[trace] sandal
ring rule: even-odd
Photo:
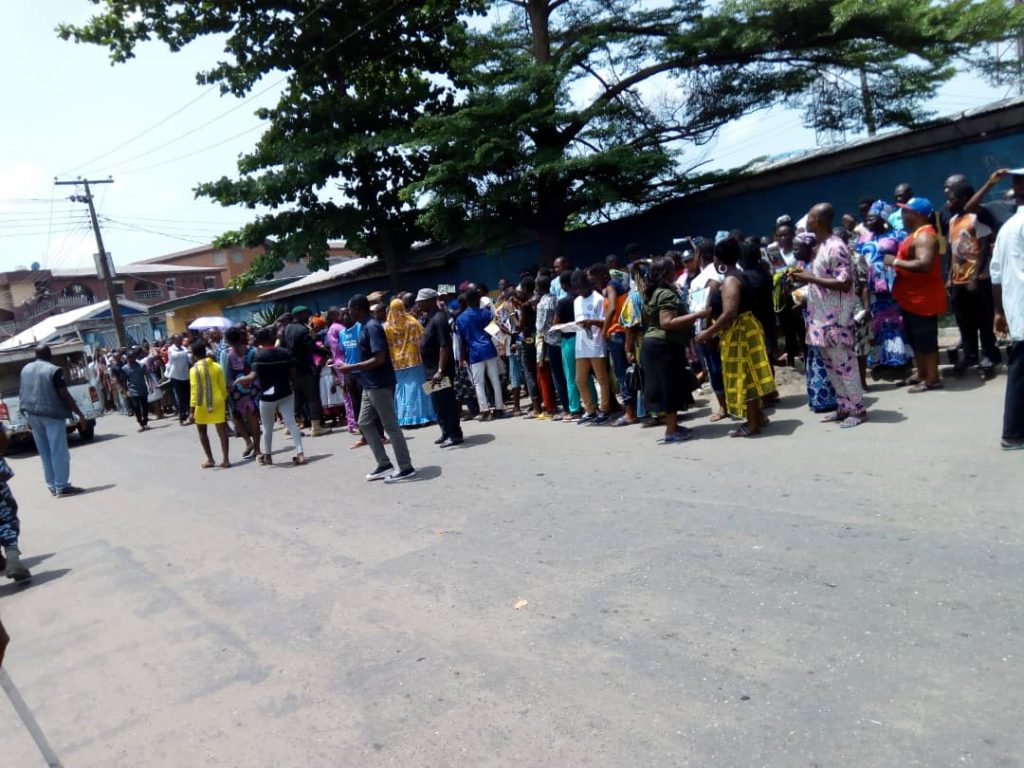
[[[625,416],[621,416],[613,422],[613,426],[617,427],[628,426],[636,424],[638,422],[635,420],[630,420]]]
[[[711,415],[708,420],[709,422],[714,423],[726,419],[728,415],[727,411],[721,410]]]
[[[252,457],[255,453],[255,446],[249,446],[242,454],[242,458],[246,459]]]
[[[656,442],[662,445],[680,443],[688,441],[692,436],[690,432],[681,432],[677,431],[669,435],[665,435]]]
[[[737,429],[729,432],[729,436],[732,438],[749,438],[754,437],[760,434],[759,430],[757,431],[751,431],[748,426],[745,424]]]
[[[915,386],[919,385],[922,383],[920,379],[915,376],[913,376],[900,380],[897,384],[898,387]]]
[[[909,393],[921,393],[936,389],[942,389],[943,385],[940,380],[939,381],[929,384],[922,382],[910,387],[908,390]]]
[[[852,428],[858,426],[868,419],[866,414],[862,414],[860,415],[850,415],[839,423],[839,427],[842,429]]]

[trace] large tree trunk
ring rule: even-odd
[[[395,241],[390,229],[386,224],[379,227],[380,255],[384,261],[389,279],[389,287],[393,293],[397,293],[401,288],[400,279],[400,255],[397,250]]]
[[[551,267],[556,258],[564,255],[565,237],[564,224],[560,223],[544,226],[536,231],[539,245],[539,266]]]

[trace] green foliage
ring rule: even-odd
[[[289,74],[277,105],[256,113],[268,126],[252,151],[238,161],[239,176],[200,183],[195,192],[223,204],[268,209],[239,230],[222,235],[220,242],[266,247],[267,251],[239,283],[243,286],[280,268],[284,261],[306,260],[311,270],[326,266],[327,241],[342,238],[358,253],[380,255],[395,270],[414,242],[425,237],[417,221],[418,211],[399,191],[421,180],[430,162],[430,148],[406,148],[413,123],[422,115],[443,111],[451,105],[454,91],[446,72],[464,34],[462,15],[472,9],[472,2],[437,0],[412,7],[389,0],[348,0],[339,3],[314,0],[247,0],[235,3],[91,0],[100,9],[85,25],[60,27],[62,37],[106,46],[114,62],[128,61],[139,43],[154,37],[176,51],[205,35],[226,34],[225,58],[197,76],[199,83],[219,83],[222,91],[243,97],[267,75]]]
[[[254,313],[250,324],[258,328],[273,325],[281,315],[291,312],[290,304],[284,303],[276,303],[269,307],[266,307]]]
[[[516,0],[505,22],[470,37],[463,76],[467,92],[455,111],[424,118],[417,127],[420,143],[438,153],[424,179],[409,191],[427,207],[420,222],[440,239],[468,233],[494,240],[525,230],[539,238],[542,261],[559,255],[564,230],[613,208],[646,206],[694,187],[684,161],[684,148],[708,141],[723,125],[777,103],[805,107],[813,125],[848,127],[865,122],[859,87],[832,103],[821,83],[824,77],[866,69],[872,87],[874,120],[879,126],[911,124],[922,117],[920,102],[951,74],[951,64],[976,55],[979,44],[1021,30],[1023,9],[1002,0],[842,0],[725,0],[719,3],[682,0],[657,5],[631,0]]]
[[[246,0],[231,4],[200,0],[90,0],[98,10],[85,25],[60,27],[62,37],[106,46],[115,62],[129,60],[140,42],[157,38],[175,51],[206,35],[225,35],[225,58],[196,76],[200,83],[218,83],[226,94],[245,95],[265,76],[289,76],[277,105],[257,113],[268,127],[252,151],[239,160],[239,176],[200,183],[197,193],[226,204],[270,210],[221,240],[268,247],[243,282],[271,273],[285,260],[305,259],[313,269],[326,265],[326,242],[343,237],[355,251],[382,256],[393,274],[416,240],[487,241],[488,246],[528,233],[539,239],[543,262],[560,255],[565,230],[613,213],[635,210],[710,182],[715,178],[686,160],[686,149],[705,143],[729,122],[779,104],[803,108],[808,123],[824,130],[851,129],[862,124],[910,125],[926,116],[920,105],[961,64],[992,75],[998,70],[978,46],[1024,33],[1024,6],[1003,0],[635,0],[437,0],[417,5],[388,0]],[[467,27],[467,19],[486,8],[500,21]]]

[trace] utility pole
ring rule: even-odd
[[[84,185],[85,195],[71,195],[70,200],[77,202],[84,202],[88,204],[93,229],[98,250],[100,275],[107,293],[111,311],[111,315],[119,347],[127,347],[127,338],[115,290],[107,256],[104,246],[89,184],[106,184],[113,183],[112,177],[104,180],[96,180],[80,179],[73,181],[60,181],[54,180],[54,185]]]

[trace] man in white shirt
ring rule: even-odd
[[[993,286],[993,297],[995,308],[995,330],[997,334],[1011,336],[1011,345],[1008,358],[1003,430],[1001,444],[1004,450],[1024,450],[1024,167],[1010,170],[1017,211],[999,230],[989,269]]]
[[[190,386],[189,382],[190,354],[188,348],[184,346],[180,335],[173,335],[171,339],[171,343],[168,349],[168,360],[165,372],[169,380],[180,424],[184,426],[190,421]]]
[[[611,394],[606,342],[603,332],[605,317],[605,297],[594,289],[585,272],[577,270],[572,274],[571,287],[576,296],[574,300],[574,319],[578,330],[575,337],[576,381],[585,410],[584,414],[578,421],[579,425],[601,425],[609,422],[610,398]],[[588,380],[592,370],[597,380],[599,389],[599,410],[596,410]]]

